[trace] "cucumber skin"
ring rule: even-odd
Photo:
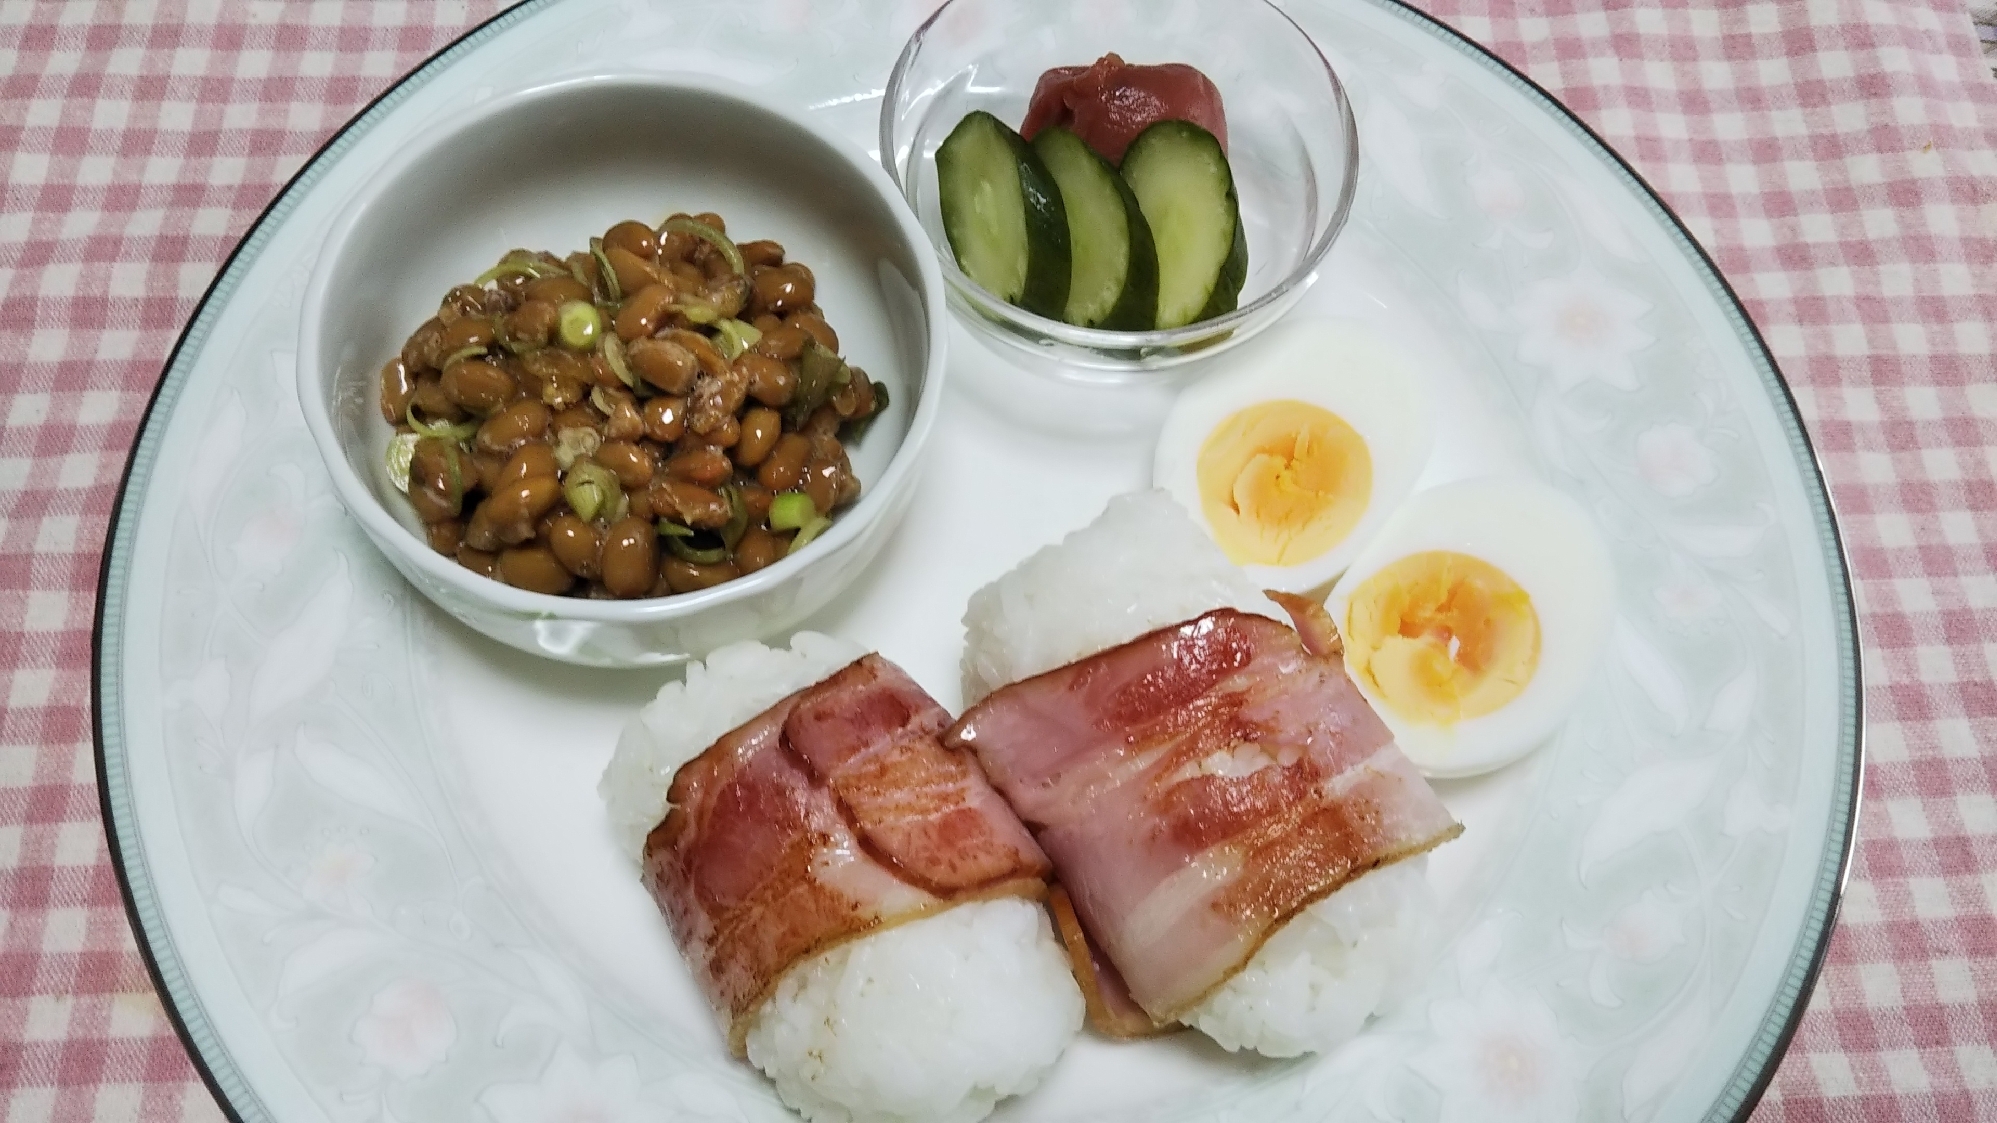
[[[1028,256],[1027,274],[1019,305],[1028,311],[1058,321],[1065,312],[1071,274],[1071,251],[1068,226],[1063,199],[1051,174],[1029,144],[1008,126],[1004,134],[1016,154],[1026,209]]]
[[[1009,125],[981,109],[965,115],[938,152],[939,205],[944,208],[946,235],[951,238],[953,255],[962,269],[963,265],[949,217],[948,193],[941,188],[950,141],[976,119],[1003,138],[1012,155],[1021,190],[1025,226],[1027,261],[1021,292],[1012,303],[1038,315],[1058,320],[1065,309],[1071,265],[1067,221],[1060,194],[1049,172],[1032,149]],[[1004,301],[1004,294],[992,293]]]
[[[1235,310],[1238,305],[1239,294],[1245,283],[1247,268],[1247,248],[1243,226],[1239,218],[1237,205],[1234,235],[1230,251],[1219,272],[1216,284],[1207,304],[1192,323],[1197,323],[1215,318]]]
[[[1068,321],[1076,326],[1100,330],[1149,330],[1155,322],[1158,280],[1156,248],[1149,225],[1134,194],[1113,165],[1064,126],[1051,126],[1038,135],[1032,143],[1039,153],[1042,144],[1054,144],[1060,138],[1072,144],[1093,161],[1118,195],[1125,215],[1127,250],[1125,280],[1115,303],[1101,318],[1091,323]],[[1070,243],[1071,261],[1075,249],[1072,228]]]
[[[1234,310],[1237,306],[1240,292],[1245,283],[1247,268],[1247,248],[1239,211],[1238,193],[1233,180],[1231,165],[1212,134],[1195,123],[1167,118],[1146,127],[1126,150],[1123,168],[1128,169],[1133,155],[1142,149],[1148,136],[1155,132],[1163,136],[1166,131],[1192,130],[1214,146],[1227,177],[1224,199],[1232,221],[1233,231],[1228,252],[1215,276],[1215,282],[1206,303],[1194,318],[1179,326],[1190,326]]]
[[[1150,332],[1158,322],[1158,245],[1150,237],[1150,222],[1144,221],[1144,210],[1136,205],[1136,198],[1121,176],[1116,176],[1116,189],[1124,200],[1124,216],[1130,220],[1130,276],[1124,277],[1124,292],[1116,300],[1116,307],[1095,326],[1107,332]]]
[[[1134,194],[1122,177],[1111,167],[1111,177],[1123,201],[1129,230],[1129,264],[1124,289],[1115,306],[1094,327],[1105,330],[1149,330],[1155,325],[1159,276],[1155,244],[1150,227]]]

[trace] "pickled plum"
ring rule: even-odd
[[[1086,67],[1060,67],[1048,70],[1039,78],[1019,134],[1029,142],[1045,128],[1061,125],[1073,130],[1090,148],[1113,164],[1120,164],[1130,143],[1149,125],[1162,120],[1187,120],[1211,132],[1225,152],[1228,140],[1219,89],[1197,69],[1187,64],[1131,65],[1112,52]]]

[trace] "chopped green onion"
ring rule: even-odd
[[[797,553],[824,531],[831,526],[831,519],[821,516],[808,523],[798,531],[786,551],[786,556]]]
[[[610,510],[623,495],[617,479],[607,468],[590,461],[577,461],[569,470],[563,484],[563,495],[577,516],[587,522]]]
[[[872,381],[874,409],[864,417],[854,419],[848,423],[845,430],[841,435],[841,439],[849,444],[860,440],[871,427],[876,419],[887,409],[890,400],[888,387],[882,382]]]
[[[612,303],[622,300],[621,285],[607,258],[601,238],[591,238],[590,243],[590,252],[596,263],[598,274],[603,280],[603,289]]]
[[[639,389],[639,381],[629,367],[623,342],[615,331],[603,333],[601,349],[606,361],[620,381],[635,391]]]
[[[410,466],[416,444],[422,439],[421,434],[413,433],[397,433],[389,443],[386,453],[386,466],[391,481],[398,490],[407,493],[409,488]]]
[[[810,497],[802,492],[784,492],[773,497],[768,511],[768,523],[773,531],[800,530],[819,515]]]
[[[845,361],[813,339],[808,339],[799,355],[798,366],[798,384],[791,401],[785,411],[785,418],[791,428],[798,428],[841,387],[850,381],[853,373]]]
[[[719,488],[719,494],[728,502],[730,513],[728,521],[719,533],[727,549],[732,550],[736,547],[748,528],[749,516],[747,508],[739,489],[732,483]]]
[[[423,421],[416,416],[412,402],[405,410],[405,420],[411,429],[422,436],[442,439],[456,444],[470,440],[477,434],[478,422],[468,421],[454,424],[442,421],[432,423]]]
[[[728,551],[726,547],[697,547],[692,544],[692,531],[686,534],[666,533],[664,537],[668,550],[681,559],[697,564],[710,565],[721,563],[727,559]],[[675,530],[685,529],[669,523],[662,523],[662,531],[665,526],[673,526]]]
[[[532,279],[555,275],[562,271],[558,268],[538,260],[509,257],[475,278],[473,285],[483,286],[504,276],[522,276]]]
[[[579,460],[589,457],[600,447],[602,437],[593,429],[582,427],[562,428],[558,433],[553,452],[561,469],[566,472]]]
[[[589,400],[592,406],[607,417],[614,411],[616,403],[611,399],[603,386],[597,386],[590,389]]]
[[[704,325],[714,324],[721,320],[719,309],[713,305],[696,298],[686,298],[681,301],[667,306],[667,310],[678,313],[693,323]]]
[[[533,271],[523,264],[504,261],[476,276],[472,285],[481,287],[504,276],[526,276],[530,278],[537,276]]]
[[[594,291],[596,287],[588,274],[582,267],[577,255],[572,255],[565,261],[566,268],[569,273],[579,284]]]
[[[686,538],[691,537],[696,533],[691,528],[663,519],[659,519],[657,527],[658,533],[663,536],[674,538]]]
[[[725,359],[732,361],[761,340],[762,332],[752,325],[737,319],[730,318],[718,320],[716,340],[719,348]]]
[[[746,275],[746,264],[737,246],[721,231],[707,224],[686,216],[677,216],[666,219],[661,228],[666,231],[685,233],[699,237],[715,246],[722,254],[734,273]]]
[[[592,304],[582,301],[570,301],[562,304],[559,310],[559,336],[564,346],[574,351],[588,351],[594,346],[602,331],[602,316]]]
[[[620,522],[629,514],[629,497],[620,487],[616,493],[610,510],[603,515],[605,524]]]
[[[541,277],[561,276],[566,270],[566,266],[560,261],[555,259],[550,255],[522,248],[517,248],[502,256],[501,263],[521,266]]]
[[[443,369],[462,361],[472,358],[485,356],[488,349],[485,345],[471,345],[454,352],[439,364],[439,369]]]

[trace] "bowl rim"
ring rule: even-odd
[[[1055,341],[1096,351],[1161,351],[1186,347],[1257,322],[1265,311],[1281,308],[1297,289],[1308,283],[1349,220],[1356,194],[1361,154],[1356,120],[1342,80],[1313,38],[1273,0],[1249,0],[1277,16],[1314,53],[1330,84],[1347,157],[1341,182],[1324,232],[1313,242],[1292,271],[1255,300],[1220,316],[1175,328],[1123,331],[1081,327],[1033,313],[999,299],[961,271],[953,256],[924,232],[924,236],[950,285],[950,290],[970,302],[978,314],[1036,332]],[[945,0],[918,27],[901,49],[884,90],[878,125],[880,162],[906,202],[909,190],[898,167],[894,111],[912,65],[933,26],[954,6],[979,0]],[[1153,364],[1148,359],[1098,355],[1094,360],[1115,367],[1146,368]],[[919,157],[911,148],[911,162]]]
[[[539,83],[495,97],[395,155],[365,181],[332,222],[310,276],[302,303],[296,390],[307,427],[341,501],[379,550],[399,555],[428,578],[472,600],[521,617],[629,624],[668,622],[755,597],[799,578],[816,563],[846,549],[877,523],[894,500],[927,445],[939,412],[946,369],[946,293],[932,244],[890,176],[846,139],[739,84],[704,74],[629,70],[597,73]],[[744,113],[769,115],[818,141],[879,195],[916,261],[927,358],[921,370],[922,385],[909,425],[880,479],[822,535],[798,552],[751,574],[691,593],[626,600],[598,600],[526,591],[478,574],[432,550],[394,517],[354,469],[334,428],[328,402],[334,374],[319,363],[324,308],[334,266],[357,229],[386,196],[387,189],[443,145],[530,104],[624,86],[667,94],[697,94],[732,102]]]

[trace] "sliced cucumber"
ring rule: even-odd
[[[1188,121],[1168,120],[1149,125],[1129,146],[1120,171],[1139,203],[1155,241],[1159,272],[1156,327],[1174,328],[1233,310],[1246,276],[1247,248],[1239,217],[1238,200],[1229,165],[1218,141],[1208,131]]]
[[[987,112],[974,111],[960,121],[936,152],[940,201],[944,227],[958,264],[971,279],[1000,298],[1040,315],[1059,319],[1065,310],[1070,278],[1069,228],[1058,186],[1031,147],[1008,126]]]
[[[1149,330],[1157,311],[1157,259],[1150,228],[1131,189],[1113,167],[1070,130],[1058,126],[1042,130],[1031,143],[1058,186],[1066,212],[1072,264],[1064,321],[1078,326],[1117,330]]]
[[[1235,310],[1238,305],[1239,295],[1244,285],[1247,271],[1247,248],[1245,234],[1237,214],[1232,244],[1205,308],[1194,318],[1194,322],[1208,320]]]

